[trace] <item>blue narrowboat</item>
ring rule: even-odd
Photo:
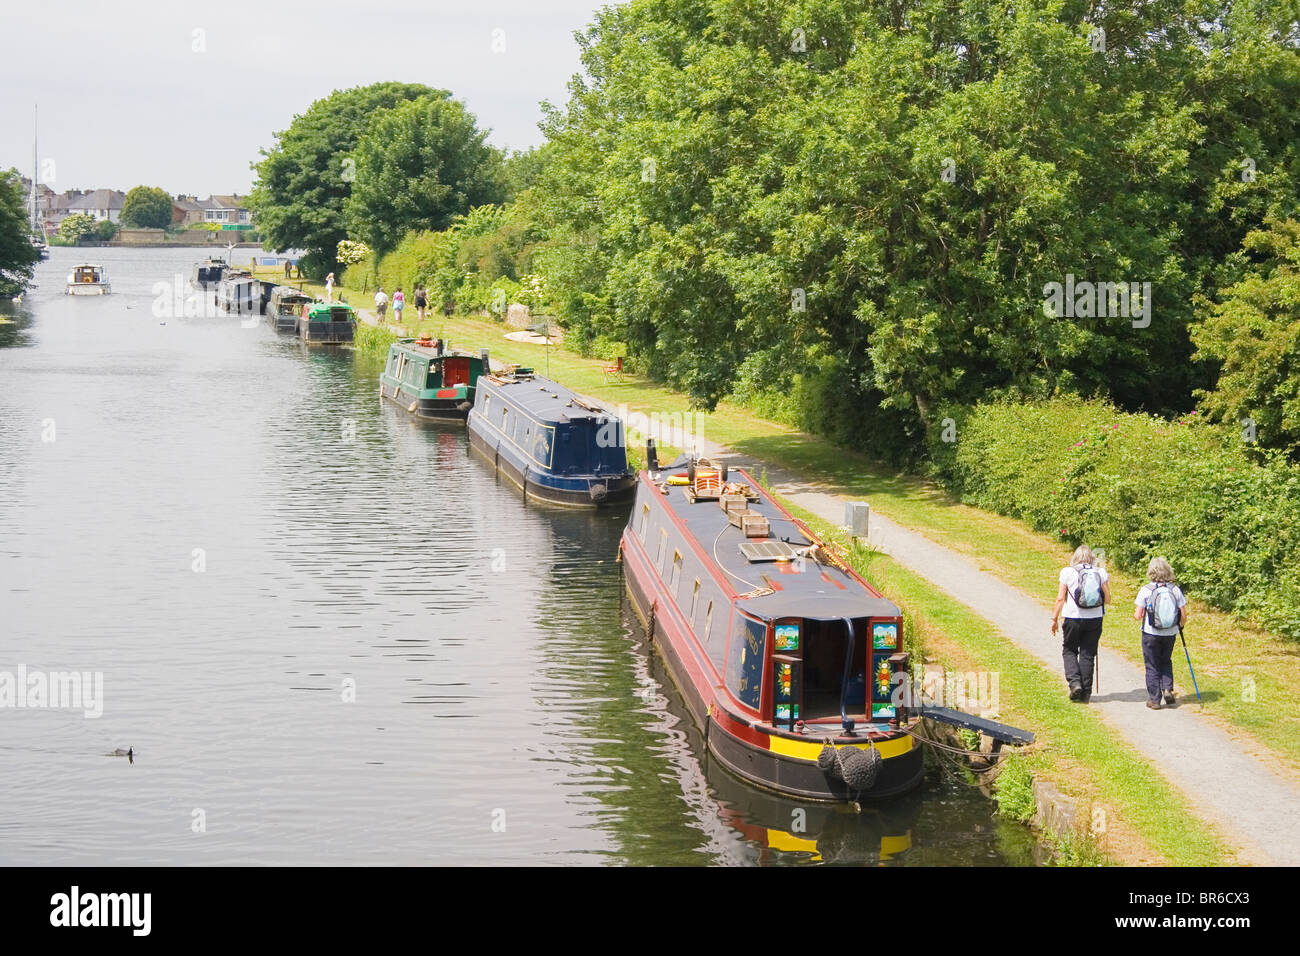
[[[636,477],[628,467],[623,422],[607,411],[587,403],[570,390],[525,368],[509,374],[481,376],[467,423],[471,447],[491,461],[498,471],[522,489],[525,499],[578,507],[597,507],[628,503],[636,490]]]

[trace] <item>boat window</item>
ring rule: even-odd
[[[700,580],[695,578],[693,587],[688,617],[694,623],[696,608],[700,590]]]
[[[725,628],[720,627],[715,634],[712,625],[713,602],[709,601],[705,615],[704,634],[705,648],[709,658],[713,665],[720,674],[725,670],[726,635]]]
[[[749,618],[742,615],[736,615],[737,625],[732,637],[728,655],[726,680],[728,687],[742,703],[754,709],[759,707],[761,695],[762,671],[766,637],[766,622]]]
[[[502,431],[505,432],[506,430],[508,411],[509,411],[508,407],[502,407],[501,427],[500,425]]]
[[[676,597],[676,588],[680,575],[682,564],[682,556],[680,552],[674,550],[672,562],[672,567],[668,584],[669,589]]]
[[[650,508],[649,504],[645,504],[642,509],[639,527],[638,534],[644,544]]]
[[[656,556],[655,562],[659,569],[662,578],[662,560],[666,551],[666,547],[668,538],[668,531],[665,529],[661,531],[659,546]]]

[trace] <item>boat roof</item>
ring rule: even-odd
[[[474,359],[480,358],[480,354],[459,349],[445,348],[440,354],[432,344],[421,344],[419,340],[411,338],[402,338],[391,344],[391,349],[408,351],[428,358],[462,357]],[[431,343],[438,340],[430,340]]]
[[[314,301],[314,295],[290,286],[278,285],[272,289],[272,294],[280,298],[300,297],[307,301]]]
[[[687,486],[665,484],[668,475],[687,475],[686,463],[675,464],[652,474],[651,485],[712,565],[721,569],[731,591],[739,596],[736,605],[751,615],[765,619],[788,617],[821,620],[870,617],[887,618],[900,616],[899,607],[881,595],[861,578],[829,560],[808,555],[809,548],[822,543],[804,524],[791,516],[743,469],[731,469],[728,482],[744,482],[759,496],[757,501],[749,500],[748,509],[769,519],[770,538],[750,538],[732,524],[716,499],[692,502],[686,494]],[[758,545],[758,550],[780,551],[805,556],[803,561],[752,561],[742,550],[741,545]]]
[[[551,422],[568,422],[584,420],[609,420],[616,416],[560,384],[542,376],[520,370],[512,374],[494,374],[480,378],[480,386],[487,384],[495,387],[495,391],[536,419]]]

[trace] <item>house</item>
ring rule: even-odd
[[[172,205],[172,225],[186,228],[199,225],[205,221],[204,208],[196,196],[180,194],[174,199]]]
[[[107,220],[115,223],[119,221],[126,194],[119,191],[110,189],[97,189],[79,196],[68,205],[68,213],[83,213],[91,215],[99,222]]]
[[[236,195],[218,195],[214,194],[204,204],[205,221],[234,225],[240,224],[245,225],[251,224],[252,220],[251,212],[243,204],[245,197],[240,197]]]

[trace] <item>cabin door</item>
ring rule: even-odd
[[[448,387],[458,385],[468,385],[470,378],[470,358],[461,356],[444,357],[443,364],[443,386]]]

